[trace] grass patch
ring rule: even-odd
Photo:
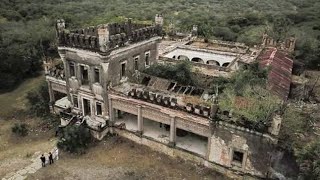
[[[17,112],[21,111],[26,110],[26,106],[27,102],[26,96],[29,91],[33,90],[41,84],[44,80],[44,76],[41,75],[41,76],[34,78],[27,79],[27,80],[20,84],[21,85],[14,90],[6,93],[0,94],[0,121],[2,119],[1,118],[6,119],[11,117],[15,117],[17,114]]]

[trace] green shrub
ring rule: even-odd
[[[190,62],[186,61],[183,61],[174,65],[168,64],[155,64],[144,70],[144,73],[163,78],[168,79],[174,80],[181,84],[186,85],[195,85],[195,81],[193,78],[191,70]]]
[[[24,123],[15,123],[13,127],[12,128],[12,132],[17,135],[23,137],[27,135],[28,133],[27,125]]]
[[[31,114],[35,115],[39,117],[45,117],[49,115],[50,113],[49,105],[50,97],[49,99],[48,85],[44,82],[43,84],[34,91],[32,91],[27,94],[27,98],[30,104],[30,109]]]
[[[303,149],[299,152],[297,153],[298,161],[300,165],[300,171],[306,180],[307,179],[320,179],[320,142],[318,141],[314,141],[303,147]]]
[[[83,154],[88,149],[90,144],[92,143],[93,139],[91,135],[90,130],[84,126],[80,125],[82,126],[69,126],[64,129],[62,136],[58,142],[57,144],[58,148],[71,153],[79,154]]]

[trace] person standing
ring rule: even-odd
[[[46,159],[43,153],[42,156],[40,158],[42,163],[42,167],[46,167],[45,166]]]
[[[50,165],[54,163],[53,158],[53,156],[51,152],[49,152],[49,157],[48,157],[49,159],[49,163]]]

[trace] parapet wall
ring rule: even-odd
[[[107,52],[119,47],[125,46],[127,44],[133,43],[145,40],[155,36],[161,35],[162,31],[162,26],[158,24],[155,25],[139,24],[132,23],[130,19],[126,22],[122,23],[114,23],[102,25],[99,25],[95,27],[92,26],[87,28],[75,30],[68,31],[64,29],[64,27],[57,25],[57,32],[59,44],[61,46],[75,47],[77,48],[86,49],[98,52]]]

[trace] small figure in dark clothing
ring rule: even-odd
[[[49,152],[49,164],[53,164],[54,163],[53,158],[53,156],[51,152]]]
[[[42,156],[40,158],[42,163],[42,167],[46,167],[45,166],[46,159],[44,155],[42,153]]]

